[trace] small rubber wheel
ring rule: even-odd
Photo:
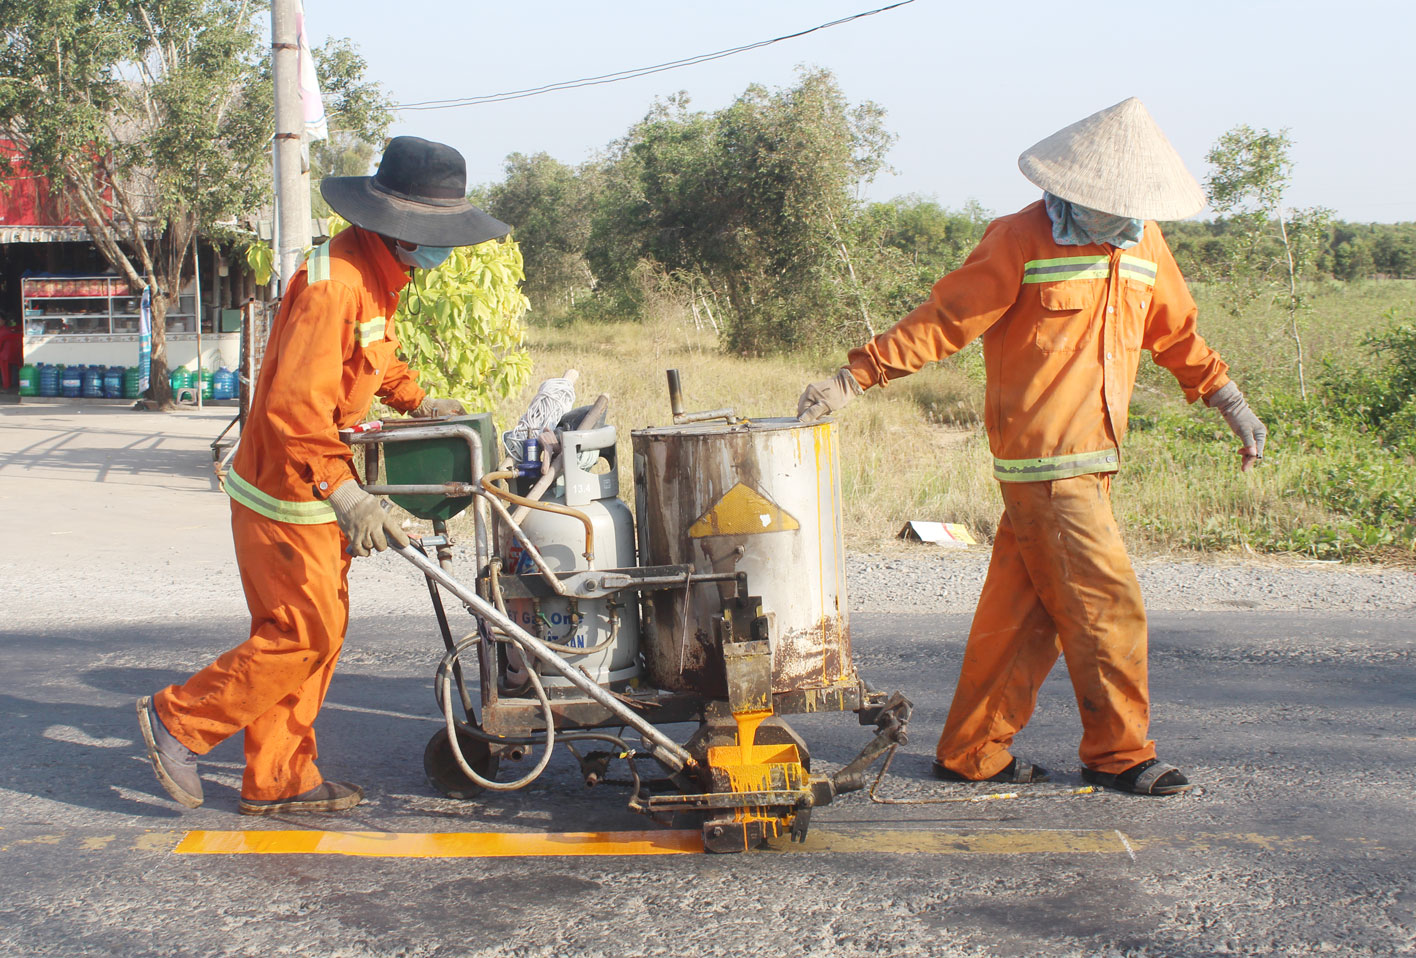
[[[424,751],[424,767],[429,784],[446,797],[461,800],[471,799],[484,792],[485,788],[468,778],[458,763],[450,745],[446,727],[439,729],[429,741]],[[499,767],[499,759],[491,753],[488,744],[460,727],[457,731],[459,749],[468,765],[485,779],[494,779]]]

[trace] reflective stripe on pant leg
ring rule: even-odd
[[[247,577],[247,593],[253,616],[253,630],[262,618],[261,631],[274,637],[294,633],[309,658],[309,667],[300,682],[246,726],[244,747],[246,760],[241,797],[256,800],[273,800],[291,797],[318,786],[323,779],[315,763],[317,748],[313,724],[321,707],[344,640],[349,614],[347,579],[350,557],[344,552],[338,525],[302,526],[281,524],[275,547],[279,554],[268,577]],[[263,536],[252,544],[258,555],[270,549]],[[241,554],[238,535],[238,561]]]
[[[987,778],[1004,769],[1011,760],[1009,749],[1015,734],[1027,723],[1035,707],[1038,689],[1056,660],[1058,653],[1056,630],[1028,576],[1018,551],[1011,518],[1006,511],[999,524],[987,577],[976,610],[949,714],[935,753],[941,764],[969,778]]]
[[[1079,755],[1084,764],[1101,772],[1116,773],[1155,755],[1154,743],[1148,738],[1149,710],[1147,664],[1147,623],[1139,586],[1114,519],[1109,496],[1110,476],[1086,475],[1045,483],[1003,485],[1003,493],[1015,522],[1020,552],[1042,600],[1056,624],[1084,729]]]
[[[347,596],[343,584],[349,558],[343,553],[337,524],[299,525],[277,522],[232,502],[232,525],[236,556],[251,617],[250,637],[182,684],[165,689],[154,698],[163,721],[178,739],[201,754],[239,730],[247,729],[247,767],[242,791],[246,798],[275,799],[304,790],[284,792],[292,780],[320,782],[313,765],[314,743],[303,704],[310,700],[310,680],[338,655],[347,619]]]

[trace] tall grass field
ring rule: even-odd
[[[1241,475],[1237,441],[1216,411],[1187,403],[1172,376],[1143,357],[1113,496],[1126,539],[1136,551],[1249,551],[1331,559],[1411,562],[1416,555],[1416,421],[1416,402],[1409,393],[1416,371],[1416,281],[1388,280],[1316,285],[1304,291],[1307,304],[1298,317],[1308,397],[1300,396],[1296,350],[1286,310],[1262,303],[1236,318],[1223,311],[1217,292],[1196,286],[1201,333],[1231,366],[1230,371],[1270,430],[1264,463]],[[977,343],[953,358],[865,395],[837,415],[847,547],[862,552],[889,548],[906,519],[962,522],[982,541],[991,540],[1001,508],[982,420],[983,367]],[[687,409],[730,408],[746,417],[793,416],[803,386],[831,374],[845,355],[744,358],[726,354],[711,331],[669,308],[651,322],[542,325],[532,315],[528,342],[535,367],[529,387],[495,411],[499,428],[513,424],[541,380],[576,368],[579,403],[605,393],[623,445],[633,429],[671,422],[664,370],[680,369]],[[622,450],[622,496],[632,498],[626,445]]]

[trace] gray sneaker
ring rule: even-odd
[[[246,815],[263,815],[341,811],[362,803],[363,789],[350,783],[325,781],[310,790],[290,798],[266,801],[241,798],[239,812]]]
[[[143,696],[136,704],[139,727],[158,781],[175,800],[189,808],[199,807],[204,801],[201,780],[197,771],[197,756],[170,734],[156,714],[151,696]]]

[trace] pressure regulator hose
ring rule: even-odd
[[[451,684],[452,668],[465,650],[480,641],[480,634],[475,632],[467,636],[445,654],[438,667],[437,697],[442,708],[451,751],[462,772],[475,783],[485,789],[497,791],[513,791],[527,786],[542,774],[550,760],[555,738],[554,716],[549,698],[534,667],[528,668],[527,673],[541,707],[546,726],[546,733],[543,752],[534,768],[523,777],[511,782],[500,782],[486,778],[474,770],[462,754],[457,738],[457,721],[452,709],[453,699]],[[535,661],[535,656],[509,636],[509,640],[516,644],[528,664]]]

